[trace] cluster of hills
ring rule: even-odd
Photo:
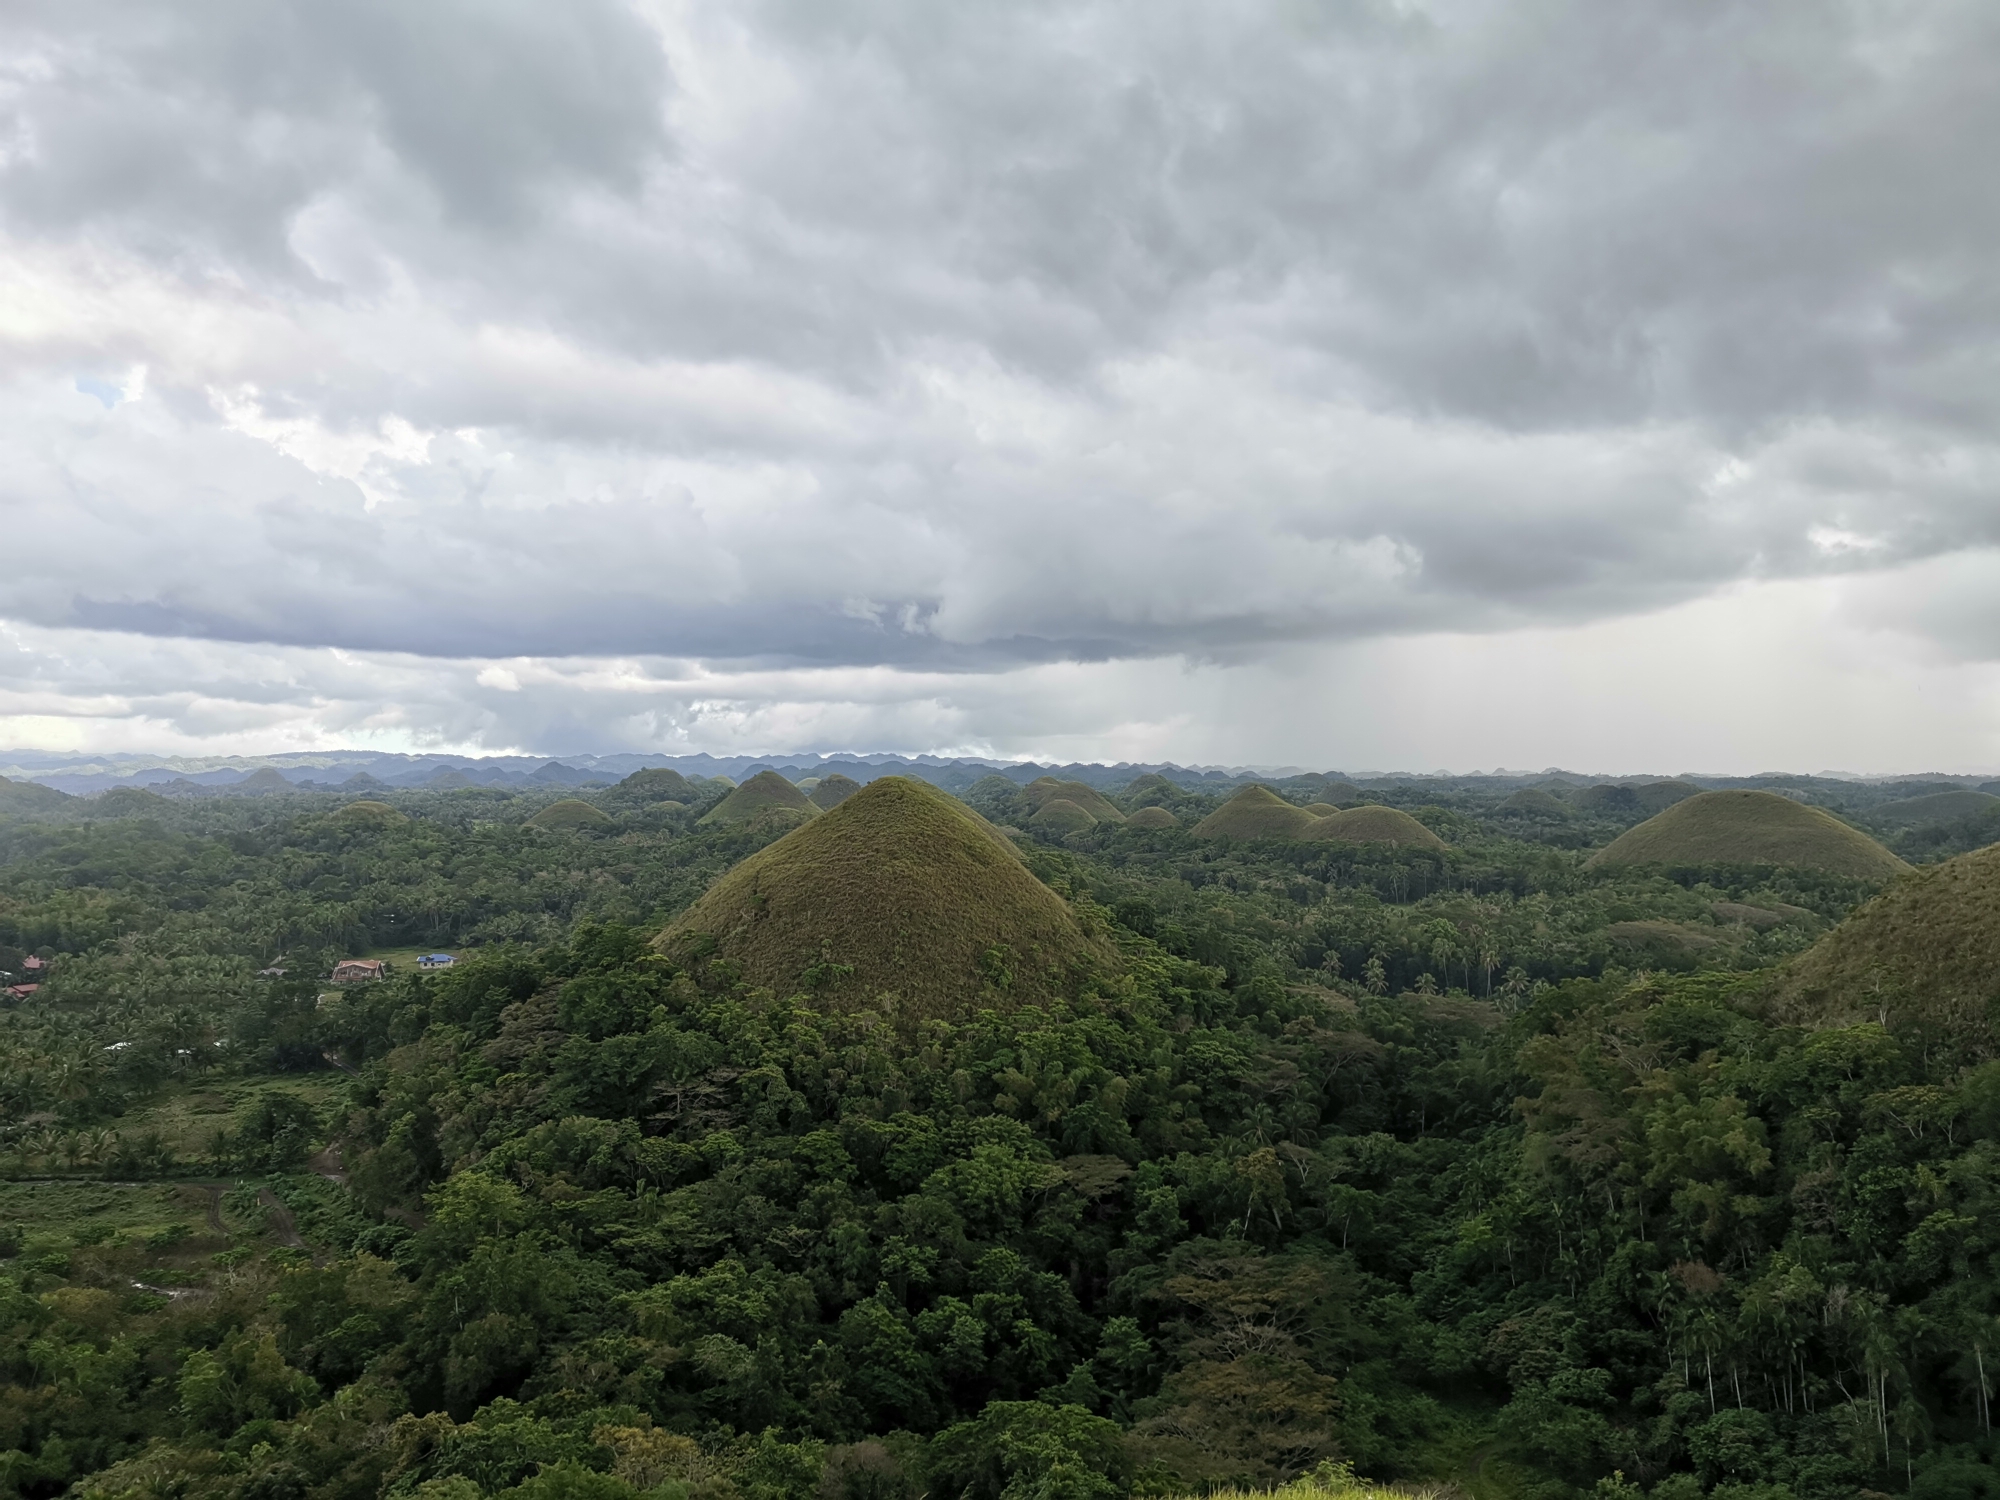
[[[681,960],[724,959],[729,976],[776,988],[810,986],[834,1009],[892,997],[908,1015],[935,1015],[971,993],[1016,1004],[1065,994],[1082,969],[1116,967],[1115,953],[1027,870],[1008,838],[964,803],[914,779],[885,777],[820,814],[804,796],[759,787],[755,805],[797,817],[799,827],[733,868],[662,933],[660,946]],[[1870,1019],[1932,1025],[1982,1055],[2000,1054],[2000,844],[1918,871],[1831,814],[1765,791],[1714,791],[1680,797],[1593,856],[1594,866],[1667,867],[1727,863],[1787,866],[1887,884],[1885,890],[1781,971],[1774,994],[1781,1017],[1814,1026]],[[1263,786],[1237,792],[1190,829],[1197,838],[1331,840],[1443,849],[1444,841],[1409,814],[1379,805],[1290,804]],[[1136,823],[1158,803],[1129,812],[1081,787],[1052,780],[1017,794],[1034,823],[1081,830],[1105,822]],[[1798,909],[1743,906],[1717,915],[1762,929]]]
[[[729,976],[776,988],[808,984],[836,1008],[892,996],[911,1014],[930,1014],[967,992],[1020,1003],[1061,994],[1080,969],[1116,963],[1112,952],[1027,870],[1011,838],[1061,839],[1107,828],[1186,831],[1195,840],[1365,844],[1443,852],[1447,842],[1409,812],[1367,801],[1359,788],[1324,777],[1313,802],[1288,801],[1268,785],[1248,785],[1185,826],[1168,804],[1184,794],[1163,776],[1137,776],[1116,801],[1084,783],[1044,777],[1019,787],[993,779],[985,784],[986,813],[913,777],[877,778],[865,787],[821,778],[808,789],[767,770],[731,790],[701,816],[701,824],[764,821],[793,829],[730,870],[665,930],[660,944],[680,960],[721,959]],[[1661,809],[1611,841],[1587,862],[1598,869],[1768,865],[1887,885],[1884,893],[1787,972],[1783,1002],[1792,1015],[1832,1017],[1862,1007],[1864,995],[1923,995],[1945,1024],[1984,1027],[2000,992],[2000,845],[1914,874],[1909,865],[1860,830],[1825,811],[1771,792],[1654,784],[1631,789],[1630,803]],[[1716,919],[1763,930],[1800,911],[1720,902]],[[647,771],[632,780],[658,794],[682,792],[671,772]],[[588,803],[554,803],[540,819],[569,807],[602,818]]]
[[[89,1448],[96,1407],[71,1402],[32,1458],[84,1497],[147,1493],[132,1477],[250,1466],[226,1495],[670,1498],[690,1489],[627,1482],[663,1455],[736,1476],[704,1495],[833,1500],[1005,1495],[963,1451],[1043,1453],[1055,1420],[1181,1484],[1091,1488],[1100,1500],[1277,1482],[1273,1444],[1427,1480],[1411,1431],[1465,1453],[1464,1429],[1426,1429],[1477,1347],[1505,1353],[1514,1402],[1483,1419],[1511,1470],[1569,1476],[1535,1493],[1584,1495],[1626,1458],[1577,1432],[1653,1433],[1652,1475],[1712,1451],[1777,1474],[1828,1473],[1819,1428],[1784,1426],[1780,1374],[1833,1404],[1857,1357],[1849,1285],[1895,1286],[1920,1316],[1884,1318],[1871,1334],[1908,1373],[1896,1463],[1914,1467],[1984,1433],[1984,1413],[1937,1347],[1993,1289],[1984,1213],[2000,1032],[2000,839],[1947,859],[1933,837],[1978,838],[2000,801],[1975,787],[1889,786],[1837,808],[1796,787],[1710,787],[1688,778],[1456,787],[1309,773],[1241,781],[986,771],[962,785],[823,766],[725,776],[650,765],[603,785],[358,787],[177,800],[127,785],[80,799],[32,782],[0,781],[0,969],[57,976],[0,1000],[0,1161],[16,1165],[5,1206],[45,1205],[0,1251],[19,1389],[50,1358],[45,1309],[82,1308],[173,1378],[115,1383],[102,1406],[126,1425]],[[150,1176],[187,1183],[185,1225],[74,1231],[62,1221],[85,1165],[122,1189]],[[458,965],[323,993],[357,931],[381,955],[459,948]],[[1680,1332],[1692,1306],[1751,1373],[1710,1400]],[[1852,1495],[1887,1463],[1865,1421],[1866,1448],[1832,1485],[1769,1494]],[[816,1404],[839,1426],[783,1442],[768,1413]],[[1278,1404],[1204,1447],[1218,1398]],[[1763,1310],[1784,1297],[1805,1310],[1773,1362]],[[1358,1375],[1387,1330],[1424,1355]],[[1582,1223],[1609,1247],[1593,1270],[1564,1249]],[[1813,1281],[1797,1246],[1868,1279]],[[283,1259],[233,1253],[283,1223]],[[242,1101],[218,1130],[206,1102],[229,1087]],[[1132,1266],[1160,1290],[1117,1301]]]
[[[684,960],[698,954],[761,986],[812,984],[835,1007],[892,995],[917,1015],[971,990],[1016,1002],[1059,994],[1080,971],[1113,963],[1112,954],[1023,863],[1021,847],[1159,836],[1204,845],[1364,846],[1444,856],[1480,826],[1589,830],[1588,868],[1674,871],[1733,866],[1811,872],[1886,890],[1788,971],[1781,1007],[1792,1016],[1864,1014],[1871,1006],[1929,1007],[1940,1026],[1987,1028],[2000,985],[2000,858],[1993,847],[1917,869],[1882,841],[1943,828],[2000,833],[2000,797],[1976,787],[1907,783],[1847,817],[1790,789],[1704,787],[1686,778],[1577,783],[1553,776],[1476,802],[1486,825],[1468,824],[1431,785],[1375,787],[1319,772],[1224,785],[1149,769],[1097,784],[1076,775],[1015,776],[987,767],[956,796],[926,779],[855,765],[862,775],[819,766],[793,779],[766,765],[740,780],[660,766],[639,768],[607,786],[541,782],[550,793],[523,816],[526,827],[554,835],[616,834],[635,812],[700,829],[746,828],[766,842],[678,917],[661,941]],[[357,774],[338,790],[341,818],[385,825],[405,819],[380,782]],[[35,782],[0,780],[0,811],[46,813],[75,799]],[[1715,921],[1759,932],[1785,920],[1776,907],[1715,902]],[[1703,941],[1660,922],[1627,922],[1629,941]],[[309,793],[265,766],[246,778],[258,790]],[[124,788],[90,800],[113,812],[143,811],[128,800],[155,795]],[[484,792],[431,779],[420,791],[449,796]]]

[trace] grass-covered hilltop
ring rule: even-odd
[[[892,1016],[917,1017],[1057,999],[1074,993],[1093,968],[1117,963],[1109,943],[1085,933],[1075,911],[1029,871],[1018,850],[957,798],[917,780],[886,776],[838,803],[831,811],[741,861],[673,921],[660,940],[662,950],[712,988],[744,984],[777,992],[807,990],[820,1008],[873,1009]],[[745,783],[726,800],[740,799],[753,783]]]
[[[1890,879],[1908,866],[1873,839],[1824,810],[1763,790],[1716,790],[1681,799],[1620,836],[1593,858],[1595,864],[1694,866],[1729,861],[1811,869],[1863,879]]]
[[[0,1500],[1111,1500],[1281,1490],[1287,1500],[1378,1500],[1425,1491],[1484,1500],[1964,1500],[1997,1494],[1991,1415],[2000,1356],[2000,800],[1971,779],[1397,777],[836,758],[615,766],[430,760],[160,772],[145,785],[98,767],[0,787]]]

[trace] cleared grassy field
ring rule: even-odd
[[[208,1215],[212,1195],[200,1185],[175,1183],[127,1184],[80,1180],[74,1181],[0,1181],[0,1223],[18,1226],[22,1234],[22,1256],[27,1258],[116,1241],[171,1243],[214,1234]]]
[[[183,1160],[205,1154],[216,1132],[229,1130],[241,1116],[254,1109],[260,1096],[271,1091],[289,1094],[309,1104],[323,1120],[335,1112],[343,1101],[347,1076],[331,1069],[324,1072],[267,1074],[197,1080],[158,1095],[114,1122],[112,1128],[129,1141],[153,1131]]]

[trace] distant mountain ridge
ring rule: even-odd
[[[0,777],[85,796],[118,787],[142,788],[173,797],[280,791],[276,777],[302,790],[488,786],[519,789],[610,785],[641,769],[672,769],[691,779],[724,776],[739,783],[769,769],[794,779],[840,773],[863,785],[884,775],[913,776],[954,792],[995,773],[1025,785],[1044,777],[1107,789],[1120,788],[1141,775],[1156,774],[1186,786],[1215,790],[1253,781],[1280,783],[1308,776],[1338,776],[1362,789],[1422,783],[1448,789],[1506,791],[1536,786],[1560,776],[1576,788],[1617,783],[1633,786],[1661,779],[1645,775],[1610,776],[1561,770],[1479,773],[1343,771],[1333,767],[1186,765],[1172,762],[1060,763],[995,758],[848,752],[726,756],[635,753],[542,756],[356,751],[300,752],[262,756],[87,755],[20,750],[0,752]],[[2000,790],[2000,781],[1979,775],[1860,778],[1775,773],[1753,776],[1679,775],[1705,789],[1756,788],[1808,796],[1817,788],[1835,790],[1865,781],[1910,796],[1967,789]]]

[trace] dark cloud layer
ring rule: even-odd
[[[1982,157],[2000,129],[2000,14],[1982,5],[1271,4],[1014,6],[779,3],[101,4],[26,2],[0,17],[0,268],[14,312],[0,327],[0,525],[35,540],[42,565],[0,581],[0,616],[38,626],[465,658],[643,653],[752,664],[990,672],[1013,664],[1170,656],[1239,661],[1284,643],[1576,623],[1674,605],[1741,581],[1884,569],[1999,545],[2000,210]],[[1975,589],[1908,616],[1962,657],[2000,652]]]

